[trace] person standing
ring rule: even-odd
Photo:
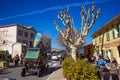
[[[110,76],[109,70],[108,70],[106,66],[106,61],[102,58],[101,54],[99,57],[98,64],[99,74],[99,78],[105,80],[109,80]]]
[[[16,66],[18,66],[19,58],[18,53],[14,58],[15,67]]]
[[[114,57],[112,61],[112,63],[113,63],[117,66],[118,65],[116,60],[115,57]]]
[[[106,62],[106,66],[109,70],[110,68],[111,63],[109,57],[107,56],[105,60]]]
[[[24,53],[22,53],[20,57],[20,64],[23,65],[24,55]]]
[[[106,60],[105,58],[106,63],[110,63],[110,60],[108,56],[107,55]]]
[[[95,63],[98,68],[98,63],[99,57],[97,53],[97,56],[95,58]]]
[[[112,60],[110,71],[111,77],[112,75],[112,80],[119,80],[118,74],[119,74],[117,70],[117,65],[118,67],[117,62],[115,58]]]

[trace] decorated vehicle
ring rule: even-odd
[[[47,57],[44,49],[36,48],[30,48],[27,52],[25,56],[24,64],[24,68],[23,66],[21,73],[21,76],[25,76],[27,74],[25,73],[33,74],[37,74],[38,77],[40,77],[43,72],[43,71],[47,70],[48,66],[47,65],[47,58],[46,60]]]
[[[21,76],[25,76],[27,72],[28,73],[33,74],[37,74],[38,77],[40,77],[43,72],[44,71],[48,69],[47,60],[47,51],[52,49],[48,49],[50,48],[48,44],[49,41],[45,41],[47,40],[47,38],[43,38],[45,37],[40,33],[37,33],[34,37],[34,41],[33,48],[29,48],[25,56],[24,61],[24,67],[23,67],[21,72]]]

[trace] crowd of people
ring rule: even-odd
[[[25,54],[21,54],[21,56],[20,57],[17,53],[12,59],[12,56],[11,55],[7,55],[6,60],[8,63],[14,63],[15,66],[18,66],[19,62],[22,66],[23,65],[24,55]]]
[[[95,59],[95,63],[97,68],[98,68],[99,72],[98,70],[98,75],[100,79],[101,80],[109,80],[111,75],[112,79],[113,80],[119,80],[119,68],[117,62],[115,58],[111,59],[107,56],[108,57],[103,58],[100,54],[99,56],[97,55]]]

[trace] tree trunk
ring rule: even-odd
[[[74,60],[75,61],[76,61],[77,55],[77,47],[72,47],[71,52],[72,57]]]

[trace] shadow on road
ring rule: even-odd
[[[8,74],[11,73],[9,70],[0,70],[0,75]],[[1,79],[0,78],[0,80],[1,80]]]
[[[0,80],[15,80],[17,79],[9,78],[1,78],[0,76]]]
[[[12,73],[7,69],[13,68],[22,67],[20,66],[9,66],[8,68],[0,69],[0,75],[1,75]],[[0,78],[0,80],[1,80],[1,79]]]
[[[61,68],[62,67],[52,67],[48,68],[48,70],[46,70],[42,73],[41,77],[46,76],[57,70]],[[34,74],[27,74],[24,76],[37,76]]]
[[[61,66],[59,67],[53,67],[47,68],[49,69],[45,71],[42,75],[43,76],[44,76],[48,75],[57,70],[61,68]]]

